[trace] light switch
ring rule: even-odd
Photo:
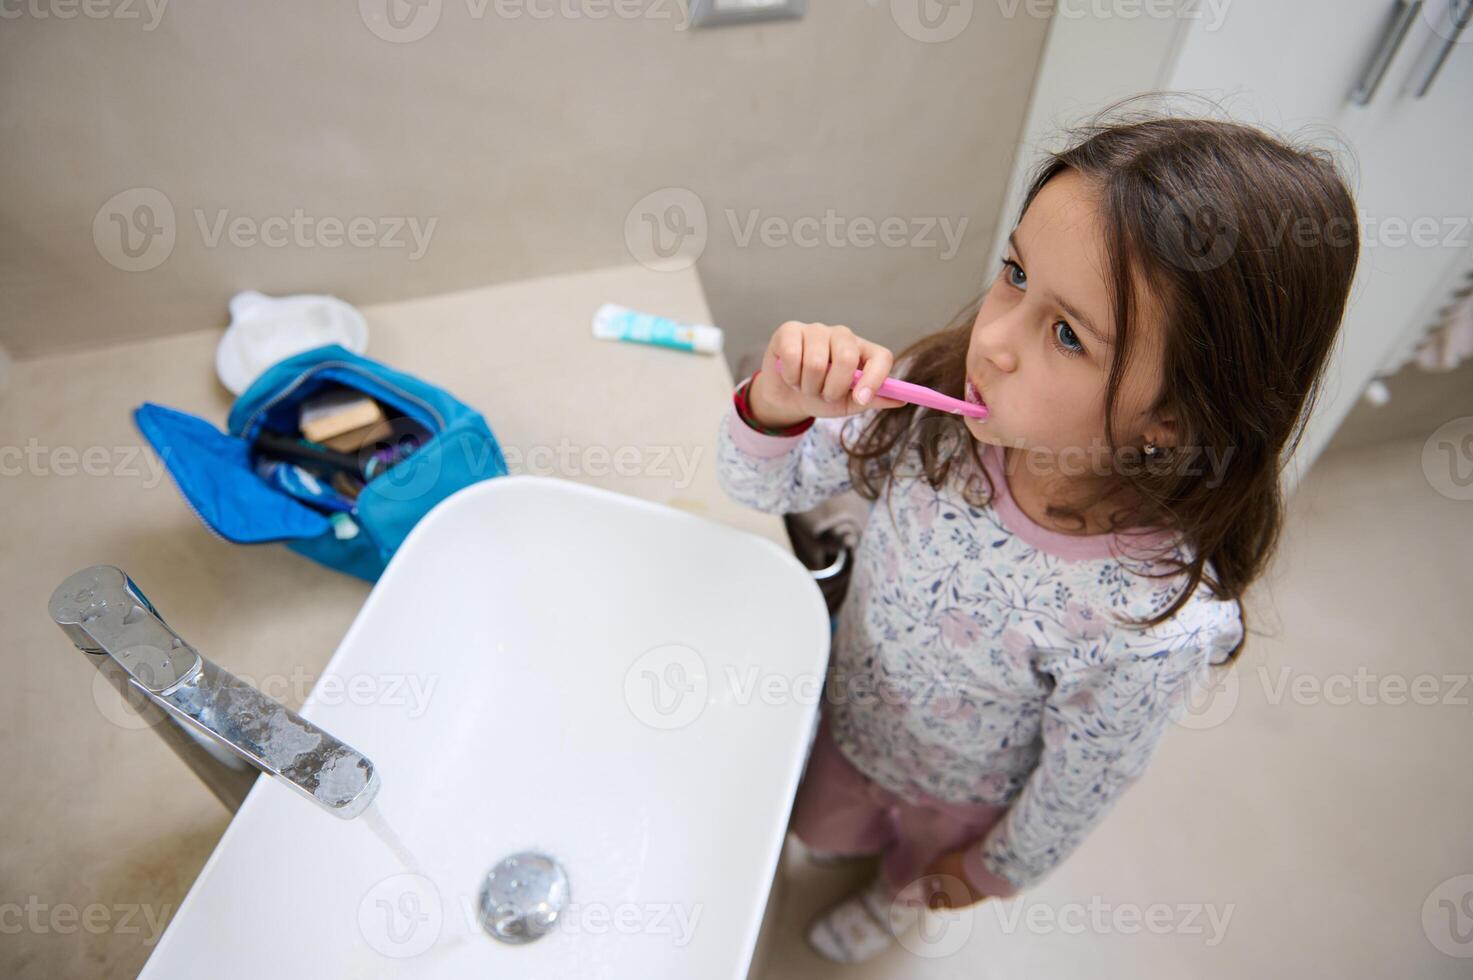
[[[748,23],[766,20],[798,19],[805,15],[807,0],[690,0],[690,26],[695,27],[706,27]]]

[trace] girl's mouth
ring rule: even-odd
[[[968,378],[965,382],[964,389],[964,401],[981,406],[985,406],[986,404],[981,397],[980,393],[972,381]]]

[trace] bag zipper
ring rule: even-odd
[[[178,477],[166,465],[167,470],[179,493],[180,497],[196,518],[200,525],[204,527],[209,534],[218,540],[236,546],[248,546],[260,544],[268,544],[301,539],[296,537],[285,537],[248,542],[236,541],[226,537],[214,528],[210,522],[206,520],[194,504],[179,482]]]
[[[389,382],[370,374],[352,363],[341,361],[323,361],[303,371],[284,389],[257,408],[247,419],[242,428],[241,437],[247,437],[261,415],[294,391],[313,375],[327,368],[337,367],[365,378],[374,384],[379,385],[421,408],[433,419],[437,427],[437,434],[445,428],[444,418],[430,404]]]
[[[212,536],[221,541],[238,546],[243,543],[232,541],[224,536],[213,527],[209,521],[205,520],[188,496],[178,484],[177,479],[175,479],[176,488],[179,489],[179,494],[198,521]]]

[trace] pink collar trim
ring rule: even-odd
[[[983,449],[982,458],[992,479],[995,495],[992,504],[1001,522],[1006,528],[1033,547],[1066,560],[1108,559],[1154,552],[1176,536],[1165,530],[1131,534],[1113,533],[1086,535],[1068,534],[1047,528],[1037,523],[1024,512],[1013,497],[1005,475],[1003,447],[988,443]]]

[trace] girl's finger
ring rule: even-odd
[[[854,374],[860,359],[860,347],[852,337],[837,332],[831,336],[830,366],[822,391],[825,401],[841,403],[846,401],[854,380]]]
[[[768,354],[773,360],[765,364],[765,368],[772,370],[790,387],[797,388],[801,379],[802,357],[803,346],[801,325],[791,320],[780,327]],[[780,366],[773,363],[780,360]]]
[[[827,328],[821,324],[807,324],[803,332],[801,387],[803,394],[817,398],[821,397],[822,386],[827,375],[830,354]]]
[[[859,381],[854,387],[852,396],[858,404],[868,407],[872,402],[875,391],[888,376],[893,364],[893,356],[888,349],[868,341],[861,340],[859,345],[863,372]],[[890,407],[901,403],[880,397],[877,402],[890,402]]]

